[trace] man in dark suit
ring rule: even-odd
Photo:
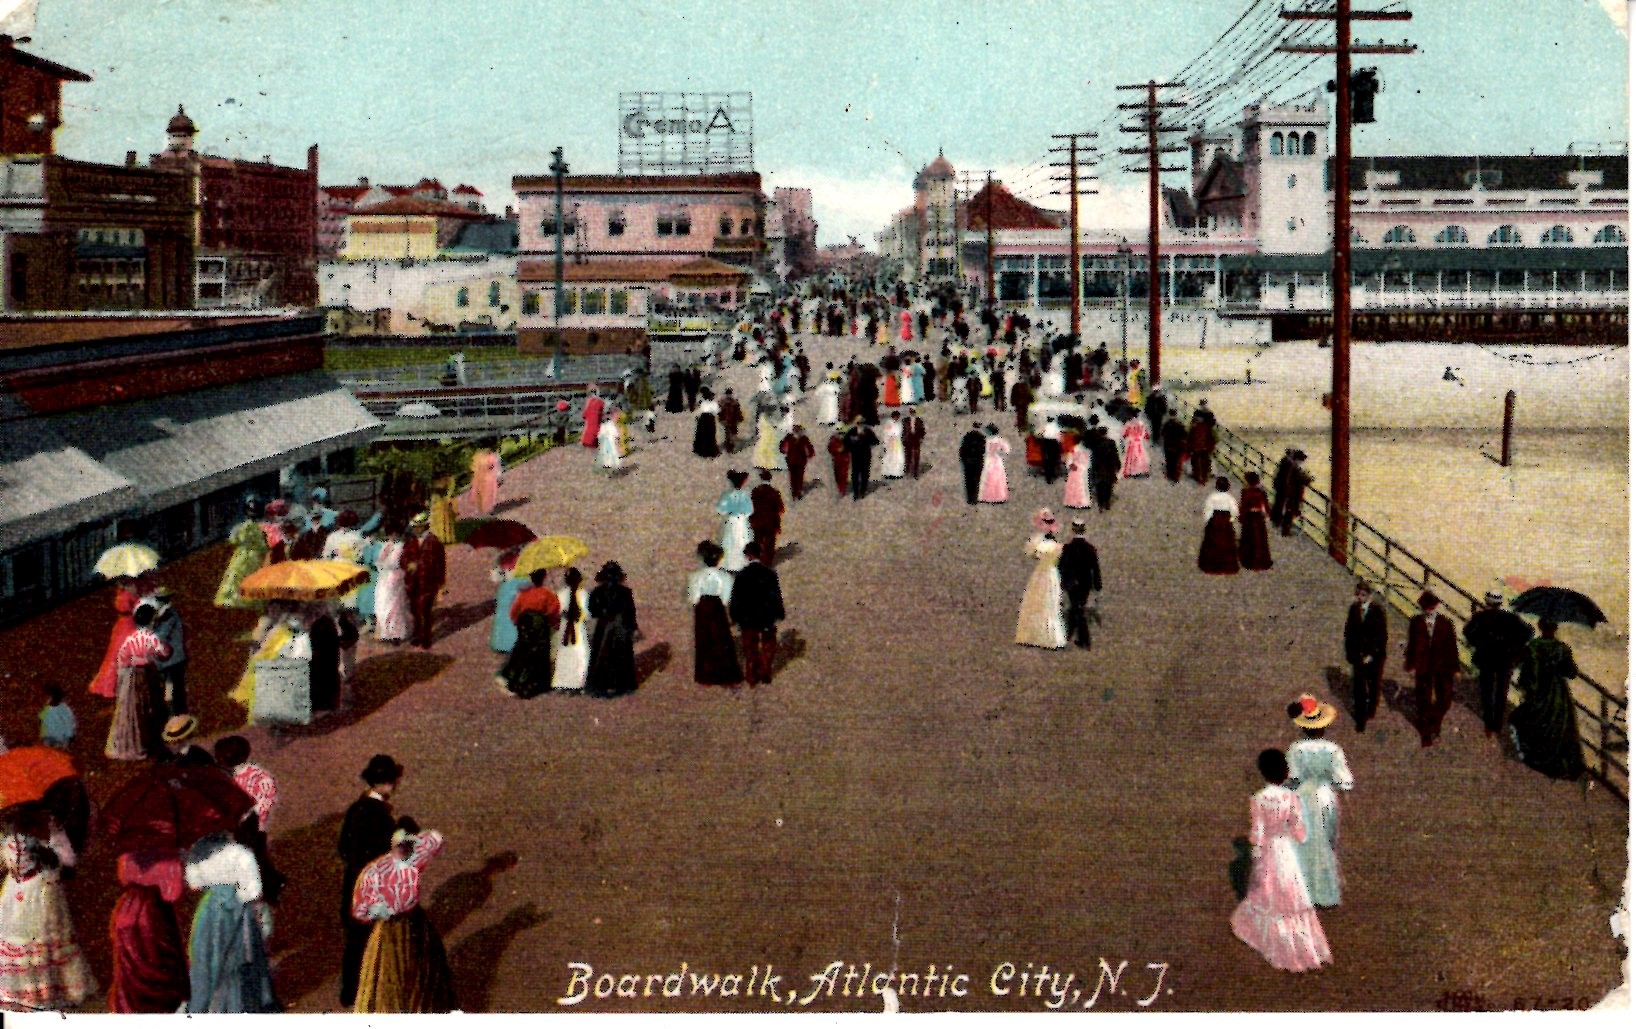
[[[730,387],[725,389],[723,397],[719,402],[719,413],[716,420],[721,424],[724,436],[724,450],[730,454],[735,450],[738,431],[744,419],[742,406]]]
[[[1466,641],[1472,648],[1472,659],[1478,674],[1478,690],[1486,734],[1491,737],[1501,730],[1505,719],[1506,701],[1514,671],[1526,653],[1527,645],[1535,631],[1518,615],[1501,607],[1503,595],[1490,591],[1485,597],[1485,607],[1474,614],[1467,622],[1463,634]]]
[[[922,447],[926,432],[926,427],[916,408],[911,408],[909,415],[903,422],[903,442],[905,450],[906,468],[911,478],[918,479],[921,473],[921,459]]]
[[[1007,394],[1007,386],[1004,363],[998,360],[993,362],[993,366],[990,373],[990,382],[993,393],[993,401],[996,412],[1006,410]]]
[[[1290,464],[1281,495],[1281,510],[1275,509],[1275,519],[1283,536],[1291,536],[1300,518],[1306,488],[1312,483],[1312,477],[1305,469],[1306,454],[1297,448],[1290,453]]]
[[[1083,522],[1076,520],[1071,523],[1072,538],[1065,545],[1059,558],[1059,570],[1062,586],[1068,602],[1067,623],[1066,627],[1070,639],[1078,648],[1089,649],[1091,643],[1088,619],[1086,609],[1090,592],[1101,592],[1102,584],[1098,556],[1094,547],[1084,536],[1087,527]]]
[[[744,657],[743,663],[746,682],[752,685],[771,682],[773,661],[776,649],[777,624],[786,617],[778,575],[760,562],[756,545],[752,543],[744,549],[749,563],[736,574],[729,604],[729,617],[740,630]]]
[[[850,471],[852,496],[855,502],[866,495],[870,479],[872,449],[880,443],[879,438],[862,417],[857,417],[847,431],[845,440],[850,460]]]
[[[1076,344],[1070,342],[1070,347],[1064,358],[1065,384],[1068,392],[1078,391],[1083,377],[1084,357],[1078,352]]]
[[[1047,484],[1054,484],[1061,470],[1062,454],[1062,443],[1061,430],[1054,416],[1047,416],[1035,436],[1036,443],[1040,454],[1041,471]]]
[[[702,371],[699,365],[693,364],[685,371],[684,386],[688,410],[692,411],[696,410],[700,390],[702,386]]]
[[[337,848],[344,864],[341,916],[345,941],[342,961],[340,999],[343,1008],[351,1010],[355,1002],[362,959],[373,925],[358,921],[351,916],[353,894],[358,876],[366,866],[389,851],[395,826],[390,800],[403,775],[403,768],[388,755],[376,754],[361,774],[369,790],[346,810]]]
[[[1388,626],[1383,601],[1375,596],[1369,584],[1360,580],[1356,587],[1356,600],[1350,605],[1344,632],[1344,649],[1346,658],[1352,668],[1353,692],[1353,713],[1356,731],[1365,732],[1368,720],[1375,715],[1378,705],[1388,640]]]
[[[1098,508],[1102,511],[1111,511],[1114,486],[1120,474],[1122,464],[1117,444],[1110,438],[1105,427],[1098,425],[1093,428],[1089,448],[1092,453],[1092,473],[1095,497]]]
[[[1163,423],[1160,435],[1164,457],[1166,478],[1173,483],[1179,483],[1182,479],[1186,459],[1189,434],[1187,427],[1180,422],[1176,409],[1172,408]]]
[[[1143,411],[1146,416],[1153,436],[1158,437],[1162,435],[1162,429],[1168,409],[1168,399],[1162,384],[1153,387],[1145,401]]]
[[[782,496],[772,484],[772,471],[763,468],[759,473],[760,482],[751,490],[750,497],[752,511],[748,518],[749,526],[762,561],[770,566],[775,560],[777,537],[781,529],[781,522],[785,507]]]
[[[1034,393],[1027,374],[1025,371],[1010,388],[1010,399],[1015,415],[1017,429],[1020,434],[1026,434],[1027,428],[1028,411],[1034,399]]]
[[[804,426],[797,424],[793,429],[780,443],[780,451],[784,454],[788,467],[793,500],[800,500],[804,494],[806,466],[816,453],[815,447],[805,432]]]
[[[1460,666],[1458,646],[1452,620],[1437,611],[1441,601],[1431,592],[1423,592],[1418,601],[1422,614],[1411,621],[1405,656],[1405,669],[1414,673],[1418,712],[1418,726],[1422,747],[1430,747],[1439,739],[1442,722],[1451,705],[1454,680]]]
[[[405,543],[402,560],[406,569],[411,604],[412,644],[426,650],[432,646],[433,608],[446,580],[446,563],[443,543],[431,533],[429,515],[423,512],[411,521],[412,536]]]
[[[973,423],[973,428],[962,437],[959,449],[959,458],[962,469],[967,503],[971,505],[977,504],[978,491],[986,453],[986,439],[980,423]]]

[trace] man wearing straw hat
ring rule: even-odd
[[[1519,615],[1502,607],[1503,595],[1490,590],[1485,597],[1485,607],[1477,612],[1467,622],[1462,635],[1472,650],[1472,660],[1478,672],[1477,684],[1486,735],[1492,737],[1503,729],[1507,696],[1515,670],[1525,654],[1528,643],[1534,636],[1534,630]]]
[[[432,645],[432,625],[434,604],[446,581],[446,567],[443,543],[430,532],[430,513],[422,512],[414,516],[410,523],[412,535],[404,544],[403,561],[407,574],[412,624],[411,640],[414,645],[426,650]]]

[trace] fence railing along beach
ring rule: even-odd
[[[1376,586],[1389,604],[1407,618],[1417,614],[1419,594],[1428,588],[1448,601],[1445,611],[1459,626],[1484,605],[1481,597],[1445,576],[1398,541],[1352,513],[1346,512],[1347,540],[1345,565],[1350,572]],[[1594,679],[1580,673],[1580,689],[1571,690],[1578,713],[1578,726],[1591,775],[1628,803],[1629,791],[1627,698],[1616,695]],[[1272,482],[1278,462],[1219,424],[1215,462],[1241,483],[1246,472],[1256,472],[1266,484]],[[1304,536],[1327,549],[1331,509],[1330,497],[1310,485],[1305,491],[1296,524]],[[1470,657],[1462,640],[1462,657]]]

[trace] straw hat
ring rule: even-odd
[[[199,724],[196,718],[190,715],[176,715],[168,720],[163,727],[162,740],[166,743],[177,743],[192,737],[197,730]]]
[[[1302,694],[1291,708],[1294,713],[1291,720],[1298,726],[1304,729],[1321,729],[1331,724],[1337,718],[1337,710],[1333,705],[1320,701],[1311,694]]]

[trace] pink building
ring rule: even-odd
[[[565,258],[570,261],[616,259],[670,259],[680,264],[703,257],[747,269],[762,256],[764,231],[760,174],[753,173],[693,175],[568,175],[564,180],[562,232]],[[519,251],[527,257],[554,255],[557,233],[555,181],[550,175],[515,176],[513,186],[519,201]]]

